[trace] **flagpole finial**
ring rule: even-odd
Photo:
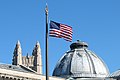
[[[48,15],[48,6],[46,2],[46,6],[45,11],[46,15]]]

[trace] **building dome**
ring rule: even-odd
[[[88,44],[84,42],[78,41],[76,42],[71,44],[70,46],[71,50],[65,53],[62,57],[58,62],[53,72],[53,76],[56,76],[66,78],[72,77],[75,78],[88,78],[103,77],[107,77],[109,75],[109,71],[107,67],[101,58],[96,55],[96,54],[89,50],[88,49]]]
[[[112,73],[109,77],[111,78],[120,79],[120,69]]]

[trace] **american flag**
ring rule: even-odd
[[[72,33],[72,27],[64,24],[59,23],[52,21],[50,21],[50,27],[49,36],[60,38],[62,38],[66,40],[66,41],[70,41],[71,43],[72,39],[72,35],[73,31]]]

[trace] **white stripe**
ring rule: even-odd
[[[60,31],[62,29],[63,30],[67,30],[72,32],[72,29],[64,28],[60,27]]]
[[[72,29],[72,27],[62,24],[59,25],[62,27]]]
[[[56,34],[49,34],[49,36],[58,37],[60,36]]]
[[[50,29],[50,31],[55,31],[62,32],[60,30],[56,29]]]
[[[72,39],[72,36],[68,36],[61,34],[61,36],[67,38]]]
[[[73,28],[63,26],[59,26],[65,29],[73,30],[71,29]]]
[[[61,30],[61,31],[69,34],[73,34],[72,33],[71,31]]]

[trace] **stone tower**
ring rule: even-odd
[[[22,65],[22,52],[21,45],[19,41],[20,40],[18,40],[15,47],[13,55],[13,60],[12,64],[15,65]]]
[[[15,65],[19,66],[20,65],[33,70],[37,73],[40,74],[42,74],[42,63],[41,50],[39,42],[37,42],[33,50],[32,55],[33,56],[29,56],[28,52],[26,56],[22,56],[22,52],[20,42],[18,41],[15,48],[13,55],[13,59],[12,64]]]
[[[32,55],[34,57],[33,66],[34,64],[33,70],[35,70],[38,74],[42,74],[42,62],[41,58],[42,60],[41,55],[41,51],[39,42],[37,42],[34,48]]]

